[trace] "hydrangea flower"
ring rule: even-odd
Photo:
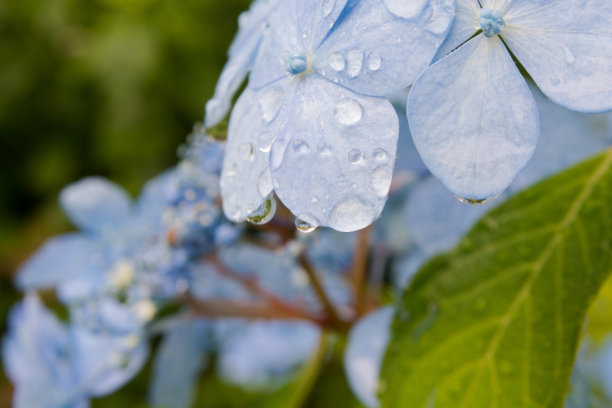
[[[469,202],[478,203],[498,195],[507,187],[532,156],[538,139],[538,110],[530,91],[511,55],[515,56],[545,95],[557,103],[573,110],[588,112],[612,110],[612,4],[605,0],[567,0],[561,1],[539,0],[458,0],[455,21],[450,34],[438,55],[443,57],[424,72],[415,83],[409,96],[407,112],[411,130],[418,149],[427,166],[453,193]]]
[[[120,387],[139,371],[146,360],[148,349],[141,337],[134,335],[118,336],[107,333],[97,333],[78,326],[67,327],[58,321],[42,304],[36,295],[29,295],[13,309],[9,321],[9,332],[3,343],[3,354],[4,366],[9,377],[15,386],[14,407],[18,408],[49,407],[65,407],[76,408],[87,407],[89,398],[108,394]]]
[[[413,3],[391,0],[315,0],[311,1],[287,0],[278,3],[269,19],[270,26],[261,44],[251,72],[248,87],[240,97],[231,114],[226,154],[221,181],[224,212],[232,221],[242,221],[270,204],[265,202],[273,191],[299,220],[298,225],[329,226],[340,231],[353,231],[367,226],[377,218],[385,202],[391,181],[398,134],[398,120],[392,106],[383,96],[408,86],[432,59],[445,36],[452,19],[454,2],[450,0],[429,0]]]

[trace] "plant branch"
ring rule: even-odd
[[[366,298],[365,287],[365,279],[367,271],[368,256],[368,252],[370,241],[370,236],[372,227],[371,226],[359,231],[357,236],[357,240],[353,257],[351,276],[354,291],[355,301],[355,309],[358,315],[362,315],[366,308],[365,302]]]

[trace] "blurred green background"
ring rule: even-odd
[[[0,321],[3,326],[7,310],[16,297],[10,282],[11,273],[48,237],[71,228],[57,205],[57,194],[64,185],[85,176],[94,174],[106,176],[121,184],[135,196],[145,181],[176,162],[176,150],[196,122],[202,119],[205,101],[212,95],[216,80],[225,61],[226,51],[237,28],[237,15],[248,7],[249,0],[0,0]],[[9,391],[4,384],[0,389],[0,407],[8,406]]]

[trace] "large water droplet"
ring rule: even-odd
[[[266,153],[270,151],[272,144],[274,140],[274,135],[273,133],[269,133],[263,132],[265,133],[260,133],[257,137],[259,150],[262,152]]]
[[[341,124],[347,126],[355,125],[361,121],[363,114],[363,109],[360,103],[354,99],[348,98],[343,98],[337,102],[334,108],[334,115],[336,120]]]
[[[358,164],[362,162],[364,157],[362,152],[358,149],[352,149],[348,154],[348,159],[350,163],[354,164]]]
[[[335,4],[336,0],[324,0],[322,5],[321,7],[321,11],[324,17],[327,17],[333,11]]]
[[[295,152],[302,155],[306,154],[310,152],[310,148],[308,144],[304,141],[299,139],[293,141],[292,146]]]
[[[254,211],[251,214],[247,219],[247,221],[255,225],[259,225],[264,224],[270,221],[274,217],[276,210],[277,205],[275,198],[271,196],[263,202],[263,204]]]
[[[418,16],[428,2],[428,0],[383,0],[385,5],[391,13],[403,18],[412,18]]]
[[[377,208],[359,197],[352,197],[343,200],[336,204],[329,214],[328,223],[330,227],[342,232],[349,232],[364,228],[372,223],[378,214]]]
[[[266,123],[270,123],[277,115],[281,105],[282,101],[282,93],[278,90],[274,88],[268,88],[263,94],[259,102],[261,111],[262,118]]]
[[[329,55],[328,59],[328,63],[331,68],[336,71],[339,72],[344,70],[346,66],[346,62],[344,58],[341,54],[336,52]]]
[[[243,143],[239,145],[238,149],[238,153],[241,158],[246,161],[252,159],[254,155],[254,151],[253,146],[251,143]]]
[[[381,67],[382,62],[382,58],[380,54],[377,52],[373,52],[368,55],[366,62],[367,68],[371,71],[378,71]]]
[[[301,232],[305,233],[309,233],[315,230],[319,223],[317,219],[313,215],[309,214],[303,214],[295,219],[295,225],[297,229]]]
[[[385,165],[377,168],[371,173],[370,180],[370,185],[378,197],[381,198],[385,197],[388,193],[391,184],[392,178],[392,171],[391,167]]]
[[[261,174],[258,179],[258,183],[257,185],[258,191],[261,197],[268,197],[273,190],[273,186],[271,172],[267,167]]]
[[[347,64],[346,71],[348,75],[352,78],[356,77],[360,72],[362,67],[363,61],[363,52],[359,50],[352,50],[347,53],[346,60]]]

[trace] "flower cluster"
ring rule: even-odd
[[[195,129],[178,165],[148,182],[136,202],[121,188],[102,178],[90,177],[66,187],[59,196],[62,208],[79,231],[50,239],[17,271],[16,284],[27,296],[13,309],[3,347],[3,364],[16,389],[16,407],[86,407],[91,398],[113,393],[138,373],[149,358],[153,357],[149,399],[154,406],[189,407],[194,401],[199,376],[211,364],[222,381],[250,390],[270,390],[288,382],[326,341],[327,331],[349,336],[343,364],[355,395],[368,407],[377,407],[378,374],[395,311],[387,295],[405,287],[424,260],[455,245],[488,206],[467,206],[452,198],[446,188],[473,204],[501,194],[500,200],[612,144],[612,116],[577,114],[557,105],[526,84],[506,48],[513,52],[547,97],[574,110],[592,111],[610,108],[612,49],[605,41],[611,34],[603,22],[612,16],[612,7],[601,0],[581,2],[466,0],[448,0],[257,0],[240,19],[240,28],[213,97],[206,105],[206,128],[216,127],[231,110],[226,142],[212,140],[202,126]],[[232,99],[248,75],[248,84],[232,109]]]

